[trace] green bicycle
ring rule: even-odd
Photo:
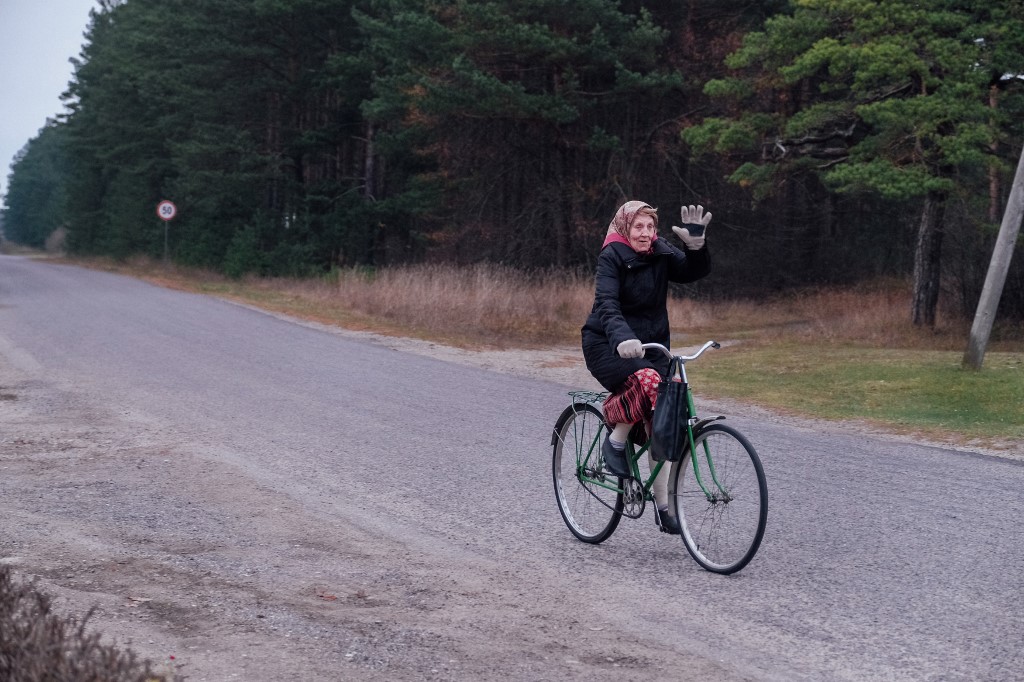
[[[557,419],[552,436],[553,455],[552,466],[554,487],[560,514],[571,532],[583,542],[597,544],[612,536],[622,517],[639,518],[653,498],[651,486],[664,465],[671,465],[668,485],[669,507],[679,521],[683,543],[694,560],[708,571],[731,575],[748,564],[759,548],[767,523],[767,485],[761,461],[749,441],[735,429],[722,423],[723,415],[698,420],[684,367],[709,349],[721,346],[711,340],[692,356],[680,356],[690,417],[687,424],[687,446],[678,462],[657,462],[646,479],[641,476],[638,462],[650,444],[638,448],[628,441],[625,448],[633,476],[623,479],[606,471],[600,448],[608,428],[599,407],[608,393],[585,391],[570,391],[570,404]],[[644,344],[643,349],[659,351],[672,358],[672,353],[661,344]]]

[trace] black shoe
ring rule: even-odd
[[[631,476],[624,449],[619,449],[615,448],[611,445],[610,441],[607,437],[602,446],[601,453],[604,460],[606,470],[610,473],[616,476],[627,478]]]
[[[680,535],[681,529],[676,518],[669,513],[667,509],[658,509],[655,518],[661,532],[673,535]]]

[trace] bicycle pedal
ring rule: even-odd
[[[681,529],[677,520],[666,512],[658,511],[655,518],[660,532],[672,535],[681,535]]]

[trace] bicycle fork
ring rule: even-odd
[[[702,443],[702,447],[712,481],[723,498],[719,498],[717,493],[709,491],[702,478],[698,461],[693,427],[698,421],[697,416],[691,416],[687,425],[687,433],[695,479],[698,485],[704,493],[708,501],[714,503],[720,501],[729,502],[732,498],[719,481],[710,450],[707,438]],[[690,415],[695,415],[695,408],[692,397],[692,393],[687,389],[686,395]]]

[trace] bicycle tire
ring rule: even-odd
[[[565,409],[557,422],[553,436],[552,474],[556,499],[563,521],[576,538],[586,543],[597,544],[607,539],[619,525],[623,508],[623,496],[621,490],[621,478],[603,472],[603,462],[600,458],[602,435],[607,432],[602,415],[593,405],[576,402]],[[602,480],[617,489],[613,490],[581,479],[581,470],[589,477]]]
[[[752,560],[762,541],[767,521],[768,501],[766,480],[759,456],[746,438],[732,427],[718,422],[707,425],[694,434],[700,482],[694,472],[692,451],[688,446],[680,461],[674,463],[670,476],[669,491],[681,529],[682,540],[692,558],[707,571],[728,575],[741,570]],[[708,455],[714,466],[714,476],[708,464]]]

